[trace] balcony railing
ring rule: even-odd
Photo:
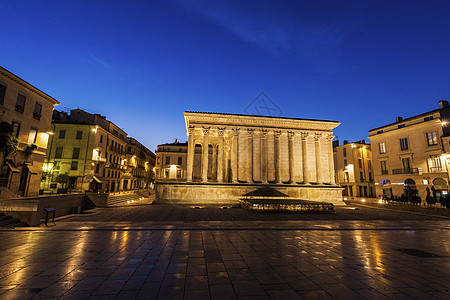
[[[430,167],[430,173],[435,173],[444,172],[443,168],[441,167]]]
[[[412,174],[419,173],[419,172],[418,168],[409,168],[405,169],[401,168],[403,169],[393,169],[392,172],[394,174]]]

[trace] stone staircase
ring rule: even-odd
[[[4,213],[0,213],[0,228],[9,228],[22,227],[26,227],[29,225],[26,223],[21,221],[10,216],[6,216]]]
[[[123,194],[110,194],[108,199],[107,206],[109,207],[130,206],[136,205],[151,204],[151,201],[149,204],[149,198],[142,195],[138,193],[125,193]]]

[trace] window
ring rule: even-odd
[[[178,157],[178,165],[182,165],[182,157]]]
[[[183,170],[179,169],[177,171],[177,178],[181,178],[182,176],[182,171]]]
[[[33,113],[33,118],[39,120],[40,120],[41,116],[42,108],[42,104],[41,104],[37,102],[36,101],[35,106]]]
[[[64,147],[57,147],[55,151],[55,158],[62,158],[63,148]]]
[[[377,134],[379,134],[383,133],[383,130],[379,130],[378,132],[377,130]]]
[[[373,180],[372,175],[372,173],[371,172],[367,173],[369,174],[369,181],[372,181]]]
[[[165,169],[164,170],[164,176],[165,178],[169,178],[169,171],[171,171],[167,168]]]
[[[405,124],[402,124],[398,125],[398,128],[404,128],[405,126]]]
[[[344,167],[347,166],[347,159],[344,159]]]
[[[388,174],[387,165],[387,161],[380,161],[381,169],[381,173],[384,174]]]
[[[436,132],[428,132],[430,133],[426,133],[427,141],[428,146],[431,146],[439,144],[437,142],[437,137]]]
[[[359,168],[362,168],[362,160],[360,159],[358,159],[358,162]]]
[[[380,143],[379,144],[379,153],[382,154],[386,153],[386,149],[385,144],[384,142]]]
[[[401,150],[408,150],[408,142],[407,138],[403,138],[401,139],[400,140],[400,146]]]
[[[66,134],[66,130],[60,130],[59,133],[59,139],[64,139]]]
[[[3,105],[4,103],[4,99],[6,92],[6,86],[5,86],[1,84],[0,85],[0,105]]]
[[[437,172],[442,171],[442,169],[440,157],[439,155],[430,155],[430,172]]]
[[[77,140],[81,140],[82,138],[83,131],[80,131],[80,130],[76,132],[76,138]]]
[[[77,170],[78,168],[78,161],[72,161],[71,164],[71,170]]]
[[[104,142],[103,141],[103,135],[100,135],[100,143]]]
[[[360,172],[360,181],[364,181],[364,179],[363,172]]]
[[[17,138],[19,137],[20,128],[21,124],[18,122],[13,121],[12,123],[13,131],[13,136]]]
[[[367,160],[367,168],[370,169],[372,168],[371,164],[371,160]]]
[[[81,149],[77,147],[73,149],[73,152],[72,159],[79,159],[80,150]]]
[[[349,187],[350,196],[353,197],[353,188],[354,187],[350,186]]]
[[[344,172],[344,182],[349,182],[349,173],[348,172]]]
[[[425,117],[424,119],[424,123],[425,122],[432,120],[433,120],[433,116],[428,116],[430,117]]]
[[[30,144],[34,144],[36,142],[37,134],[38,130],[37,129],[32,127],[30,130],[28,138],[28,142],[29,146]]]
[[[22,113],[24,112],[25,103],[26,101],[26,97],[24,95],[20,94],[18,94],[17,100],[16,102],[15,111]]]
[[[157,157],[157,164],[159,165],[161,162],[161,157]]]
[[[99,169],[100,165],[98,163],[96,164],[95,173],[98,174],[99,173]]]
[[[166,156],[166,160],[165,164],[167,165],[170,164],[170,156]]]
[[[343,156],[346,157],[347,156],[346,149],[347,148],[343,148]]]
[[[409,172],[411,168],[410,162],[410,158],[402,158],[402,162],[403,168],[405,171]]]

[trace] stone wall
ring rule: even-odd
[[[205,183],[175,183],[161,182],[156,184],[156,196],[155,203],[182,204],[231,204],[238,203],[244,194],[251,192],[262,187],[268,187],[273,188],[289,196],[290,198],[331,203],[335,205],[346,205],[342,200],[342,189],[338,186],[322,185],[284,185],[240,184],[233,184],[225,183],[221,184]]]

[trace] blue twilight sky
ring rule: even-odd
[[[251,105],[260,107],[261,102],[251,102],[261,91],[269,96],[268,104],[279,108],[282,116],[336,120],[343,123],[334,131],[340,140],[356,140],[368,137],[368,130],[395,121],[396,116],[407,117],[437,108],[439,99],[450,99],[450,1],[439,0],[415,1],[362,1],[315,0],[311,1],[177,1],[112,0],[16,1],[1,1],[0,65],[59,100],[58,110],[81,108],[93,113],[101,113],[152,150],[161,143],[187,140],[182,111],[189,110],[237,113],[253,112]],[[260,114],[268,114],[261,107]]]

